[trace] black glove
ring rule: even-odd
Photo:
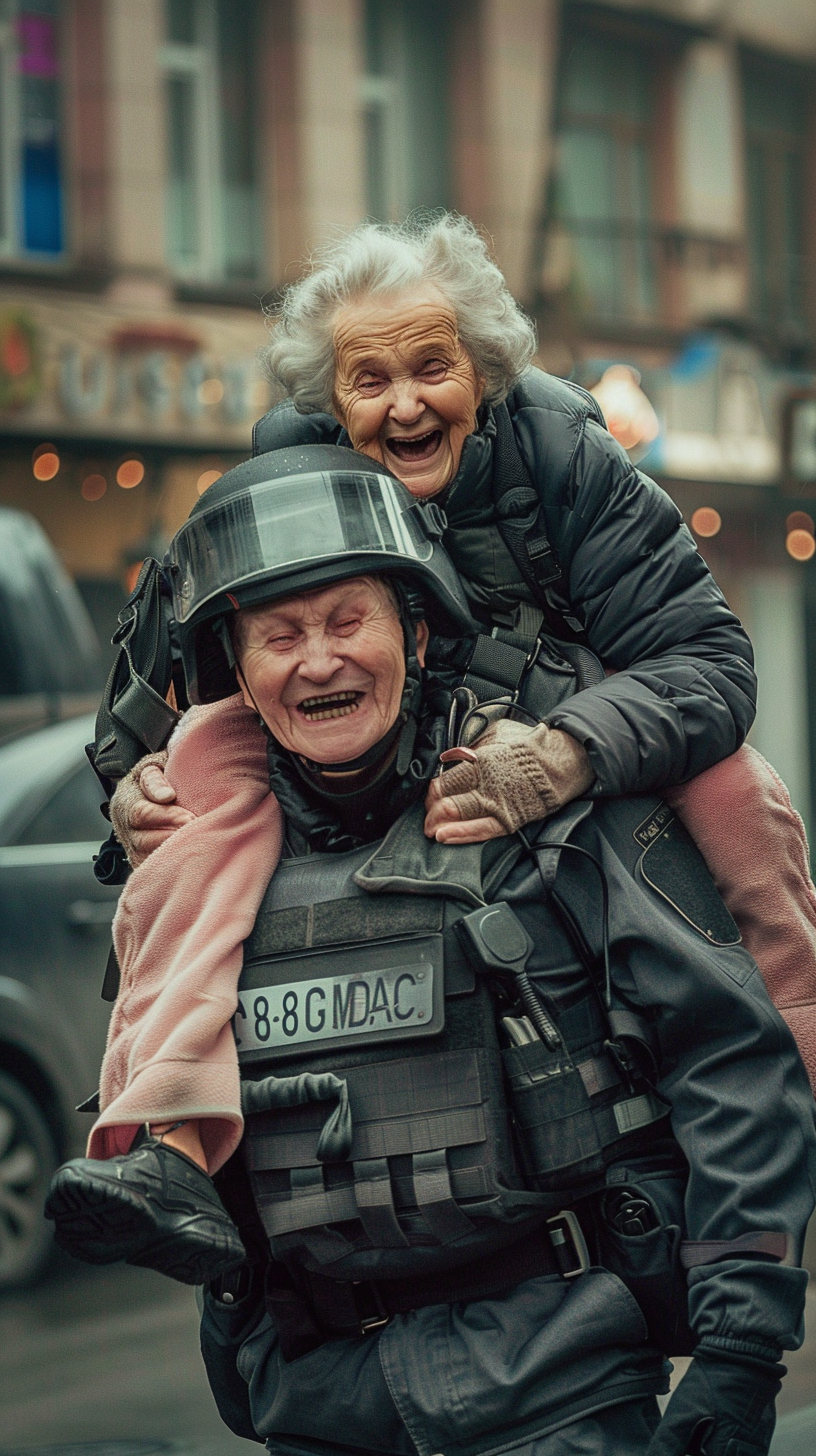
[[[672,1395],[664,1415],[648,1447],[647,1456],[767,1456],[775,1425],[775,1400],[786,1367],[761,1360],[728,1358],[718,1353],[698,1350],[688,1370]]]

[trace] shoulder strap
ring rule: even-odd
[[[562,570],[547,536],[542,503],[520,451],[507,405],[503,403],[493,409],[496,428],[492,484],[499,529],[505,543],[541,611],[547,627],[558,639],[586,645],[586,633],[572,626],[563,613],[553,606],[547,595],[547,588],[562,579]]]
[[[172,678],[172,657],[170,631],[170,600],[163,592],[161,567],[156,560],[149,558],[144,563],[132,595],[119,614],[119,625],[112,640],[118,651],[105,688],[96,721],[94,743],[88,748],[88,756],[106,791],[110,792],[112,781],[121,779],[145,754],[163,749],[180,716],[165,700]]]

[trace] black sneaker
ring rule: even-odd
[[[54,1221],[56,1242],[74,1257],[96,1265],[121,1261],[151,1268],[189,1285],[207,1282],[246,1258],[244,1246],[208,1175],[186,1156],[149,1135],[133,1151],[104,1160],[82,1158],[69,1161],[54,1174],[45,1206],[45,1216]]]

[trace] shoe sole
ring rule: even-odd
[[[99,1183],[66,1168],[48,1197],[47,1215],[55,1220],[55,1241],[70,1254],[85,1262],[102,1265],[123,1261],[142,1267],[148,1267],[186,1284],[203,1284],[243,1261],[246,1253],[231,1228],[219,1227],[217,1222],[203,1214],[190,1214],[183,1227],[161,1239],[157,1238],[153,1213],[146,1198],[118,1182]]]

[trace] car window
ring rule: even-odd
[[[35,844],[101,841],[106,837],[108,830],[99,808],[103,798],[102,790],[89,764],[85,763],[61,783],[15,838],[18,844]]]

